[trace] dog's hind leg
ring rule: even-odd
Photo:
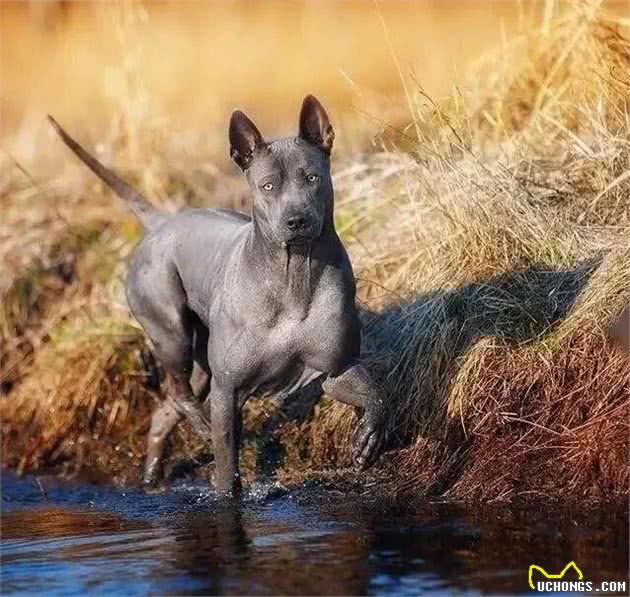
[[[143,482],[148,485],[156,484],[162,477],[162,463],[166,439],[181,419],[182,415],[178,412],[170,400],[167,399],[155,410],[152,416],[151,425],[148,437],[147,455],[146,460],[143,478]]]
[[[185,375],[167,372],[165,387],[166,401],[154,412],[148,439],[147,456],[143,480],[148,484],[156,483],[160,478],[165,441],[173,429],[182,418],[187,418],[194,431],[206,444],[210,444],[212,440],[211,424],[209,419],[205,416],[195,398],[189,381]]]
[[[187,307],[185,294],[178,277],[166,267],[154,268],[142,257],[133,264],[128,277],[127,294],[129,305],[134,315],[152,342],[156,356],[166,371],[164,391],[175,412],[189,421],[195,433],[199,435],[204,442],[211,443],[212,435],[210,420],[205,415],[193,392],[190,381],[193,370],[194,346],[194,317]],[[163,451],[163,443],[168,433],[162,430],[168,428],[159,418],[155,425],[160,431],[155,437],[165,435],[160,446],[159,440],[155,452]],[[174,413],[165,419],[169,422],[175,418]],[[160,466],[147,463],[147,469]]]
[[[148,485],[154,485],[161,481],[163,474],[163,458],[166,441],[173,430],[183,417],[168,397],[153,413],[148,437],[146,462],[143,477],[143,482]],[[193,392],[200,404],[206,399],[210,388],[210,376],[201,366],[195,363],[190,381]]]

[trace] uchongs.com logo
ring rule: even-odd
[[[626,594],[627,588],[627,581],[604,581],[600,583],[595,583],[584,579],[584,574],[574,561],[570,561],[559,573],[550,573],[540,566],[535,564],[530,565],[528,577],[530,589],[540,592],[591,592],[620,594]]]

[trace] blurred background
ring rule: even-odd
[[[3,147],[25,164],[60,153],[45,124],[45,113],[52,113],[73,132],[103,140],[120,137],[120,128],[149,127],[170,138],[163,146],[179,157],[190,151],[207,153],[226,163],[225,131],[230,113],[236,106],[248,112],[269,136],[292,131],[302,97],[312,91],[324,101],[338,129],[338,146],[355,150],[362,147],[388,123],[404,122],[410,98],[420,87],[436,100],[464,83],[461,77],[486,50],[499,47],[528,26],[541,28],[562,9],[562,3],[549,1],[375,0],[309,0],[250,2],[246,0],[133,2],[3,1],[0,5],[0,73],[1,77],[0,118]],[[630,15],[630,1],[607,2],[613,12]]]
[[[486,48],[496,45],[530,8],[516,2],[475,2],[342,0],[272,0],[263,2],[225,1],[209,2],[89,2],[2,2],[2,68],[3,86],[1,113],[4,132],[14,132],[27,117],[39,117],[49,110],[71,124],[109,120],[113,107],[128,90],[125,75],[134,75],[133,84],[142,86],[147,112],[168,116],[176,127],[197,126],[211,128],[223,122],[237,105],[251,111],[264,126],[283,130],[287,123],[278,121],[293,115],[305,93],[312,92],[324,97],[333,114],[356,117],[359,109],[373,110],[395,104],[403,91],[395,61],[407,77],[412,71],[430,94],[448,93],[459,72]]]

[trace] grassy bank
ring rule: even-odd
[[[374,472],[384,490],[482,500],[534,497],[623,501],[628,496],[629,360],[612,347],[606,335],[609,320],[630,301],[630,43],[619,25],[591,9],[579,9],[519,37],[479,64],[464,87],[438,103],[425,94],[415,80],[408,84],[409,123],[386,129],[377,151],[337,158],[338,226],[348,244],[357,274],[365,327],[364,354],[387,390],[391,447]],[[149,413],[159,399],[159,372],[141,332],[126,310],[122,290],[123,263],[138,238],[138,227],[104,189],[80,171],[41,182],[14,163],[7,163],[2,192],[3,217],[2,256],[6,267],[0,316],[2,383],[2,464],[24,471],[53,467],[124,483],[136,482],[142,460]],[[325,401],[316,406],[306,396],[294,403],[252,402],[248,408],[243,466],[248,476],[272,475],[285,482],[347,474],[353,414],[345,407]],[[168,206],[227,203],[209,190],[230,184],[229,205],[242,204],[241,186],[201,163],[182,172],[154,158],[143,171],[124,173],[153,194],[170,197]],[[170,460],[174,474],[208,463],[210,456],[182,423],[171,442]],[[132,144],[124,134],[111,149],[124,163],[125,151],[154,150],[156,137],[136,126]]]

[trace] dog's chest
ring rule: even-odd
[[[253,391],[283,392],[293,391],[299,387],[305,379],[305,375],[310,371],[328,372],[329,368],[334,368],[344,344],[340,325],[332,326],[308,316],[304,319],[293,317],[282,318],[271,328],[256,335],[252,346],[255,365],[251,368],[251,378],[248,383]]]
[[[342,303],[330,297],[319,297],[309,306],[296,305],[280,313],[275,321],[270,326],[264,326],[258,330],[260,345],[265,348],[267,362],[271,360],[281,363],[297,359],[306,360],[308,355],[315,353],[322,354],[334,354],[343,343],[343,339],[347,332]]]
[[[347,287],[335,271],[329,270],[309,273],[304,263],[295,258],[295,271],[289,274],[282,284],[270,283],[268,291],[260,294],[253,308],[254,317],[249,322],[260,341],[260,346],[265,346],[274,357],[282,359],[285,354],[288,359],[313,350],[328,352],[334,349],[346,332],[344,328],[348,321],[348,312],[353,306],[353,301],[348,296]]]
[[[211,328],[209,353],[212,372],[226,378],[230,385],[239,387],[245,392],[267,391],[280,392],[295,385],[301,378],[304,371],[310,369],[327,373],[337,369],[340,362],[344,359],[348,344],[347,338],[351,331],[351,318],[341,296],[334,293],[322,293],[314,295],[312,303],[306,306],[296,305],[289,308],[279,308],[271,318],[269,306],[250,313],[245,317],[220,324],[221,336],[231,338],[228,347],[219,342],[213,347],[213,334]]]

